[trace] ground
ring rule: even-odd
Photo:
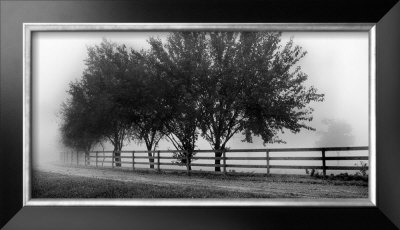
[[[339,198],[368,198],[368,183],[363,181],[324,180],[311,177],[307,175],[272,175],[268,176],[257,174],[232,174],[226,175],[201,172],[194,173],[189,177],[183,172],[160,172],[145,170],[126,170],[118,169],[54,165],[35,169],[32,175],[32,198],[304,198],[308,199]]]

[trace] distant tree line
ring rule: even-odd
[[[194,155],[197,140],[201,136],[216,150],[226,150],[228,141],[236,134],[241,133],[244,137],[243,141],[252,142],[253,136],[260,136],[265,143],[284,142],[277,135],[286,129],[296,133],[303,129],[314,130],[306,123],[312,120],[312,109],[308,103],[323,101],[324,95],[317,92],[316,88],[304,86],[307,76],[296,63],[307,53],[300,47],[294,45],[292,39],[281,47],[281,32],[170,32],[166,39],[148,38],[149,49],[135,50],[103,39],[102,43],[88,48],[88,55],[85,61],[86,67],[80,80],[70,83],[68,91],[69,96],[62,106],[60,128],[64,145],[88,154],[95,145],[108,141],[114,146],[116,166],[121,165],[119,152],[127,141],[137,141],[145,144],[149,151],[156,150],[159,142],[164,139],[172,143],[175,148],[182,151],[175,155],[178,163],[183,164]],[[221,152],[215,151],[215,157],[221,157]],[[219,164],[221,160],[215,160],[215,164]],[[220,167],[215,167],[215,171],[220,171]]]

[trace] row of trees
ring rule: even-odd
[[[303,129],[314,130],[306,123],[312,120],[312,109],[308,104],[313,101],[322,101],[324,95],[317,92],[316,88],[304,86],[307,77],[296,64],[307,53],[300,47],[294,45],[292,40],[281,46],[281,33],[275,32],[173,32],[163,39],[150,37],[148,41],[150,48],[145,50],[136,50],[105,40],[99,45],[89,47],[85,70],[80,80],[70,83],[68,92],[70,96],[61,108],[61,130],[63,143],[67,146],[88,153],[95,145],[107,141],[112,143],[116,156],[116,165],[120,166],[119,152],[127,141],[134,140],[145,144],[149,151],[156,149],[160,140],[164,139],[172,143],[175,148],[183,151],[176,154],[177,162],[183,164],[193,156],[197,141],[200,136],[210,143],[213,150],[225,150],[228,142],[237,133],[243,134],[243,141],[252,142],[252,137],[260,136],[264,142],[284,142],[276,135],[285,129],[296,133]],[[221,152],[215,151],[215,157],[221,157]],[[215,160],[215,164],[220,164],[219,160]],[[218,166],[215,171],[221,171]]]

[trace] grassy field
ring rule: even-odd
[[[234,198],[309,198],[313,199],[324,198],[368,198],[368,183],[364,181],[322,180],[308,176],[288,175],[272,175],[267,177],[260,175],[228,175],[204,173],[193,173],[191,177],[186,176],[183,172],[163,172],[159,173],[152,171],[127,171],[103,169],[69,168],[65,172],[59,169],[55,170],[60,173],[38,170],[34,171],[32,177],[32,198]]]
[[[257,194],[249,192],[236,192],[210,189],[205,186],[196,188],[176,186],[162,185],[154,185],[145,183],[129,182],[124,182],[111,180],[92,178],[64,175],[55,173],[41,172],[35,172],[33,183],[32,198],[224,198],[228,197],[233,198],[268,198],[268,196],[261,194]]]

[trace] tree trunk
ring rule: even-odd
[[[187,172],[188,176],[191,176],[191,158],[189,154],[189,158],[186,163]]]
[[[90,165],[90,158],[89,155],[90,157],[89,153],[90,155],[89,151],[85,151],[85,166]]]
[[[187,170],[189,171],[189,175],[190,175],[190,171],[192,171],[192,163],[193,151],[191,150],[187,152],[188,155],[186,156],[188,163],[186,165]]]
[[[191,171],[191,166],[189,161],[189,165],[186,166],[189,171]]]
[[[154,163],[153,165],[154,161],[153,155],[155,155],[150,152],[151,151],[151,147],[150,150],[148,149],[149,152],[148,153],[149,161],[151,170],[152,169],[154,168]]]
[[[219,158],[222,156],[222,152],[219,150],[222,150],[224,147],[224,145],[221,146],[221,141],[219,136],[216,136],[216,141],[214,147],[215,152],[216,150],[215,155],[216,158],[218,157]],[[216,159],[215,158],[215,160],[214,164],[216,165],[220,165],[220,159]],[[222,169],[218,166],[215,166],[215,172],[220,172],[221,170]]]
[[[220,157],[222,156],[222,152],[215,152],[215,157],[218,158],[216,157]],[[222,169],[218,166],[215,166],[215,172],[220,172],[221,170]],[[220,159],[215,159],[215,165],[220,165]]]
[[[114,147],[114,158],[115,166],[117,167],[121,167],[121,148],[116,147],[115,149]]]
[[[190,154],[188,158],[188,163],[186,163],[186,166],[189,171],[191,171],[191,163],[192,159],[191,161],[192,155]]]

